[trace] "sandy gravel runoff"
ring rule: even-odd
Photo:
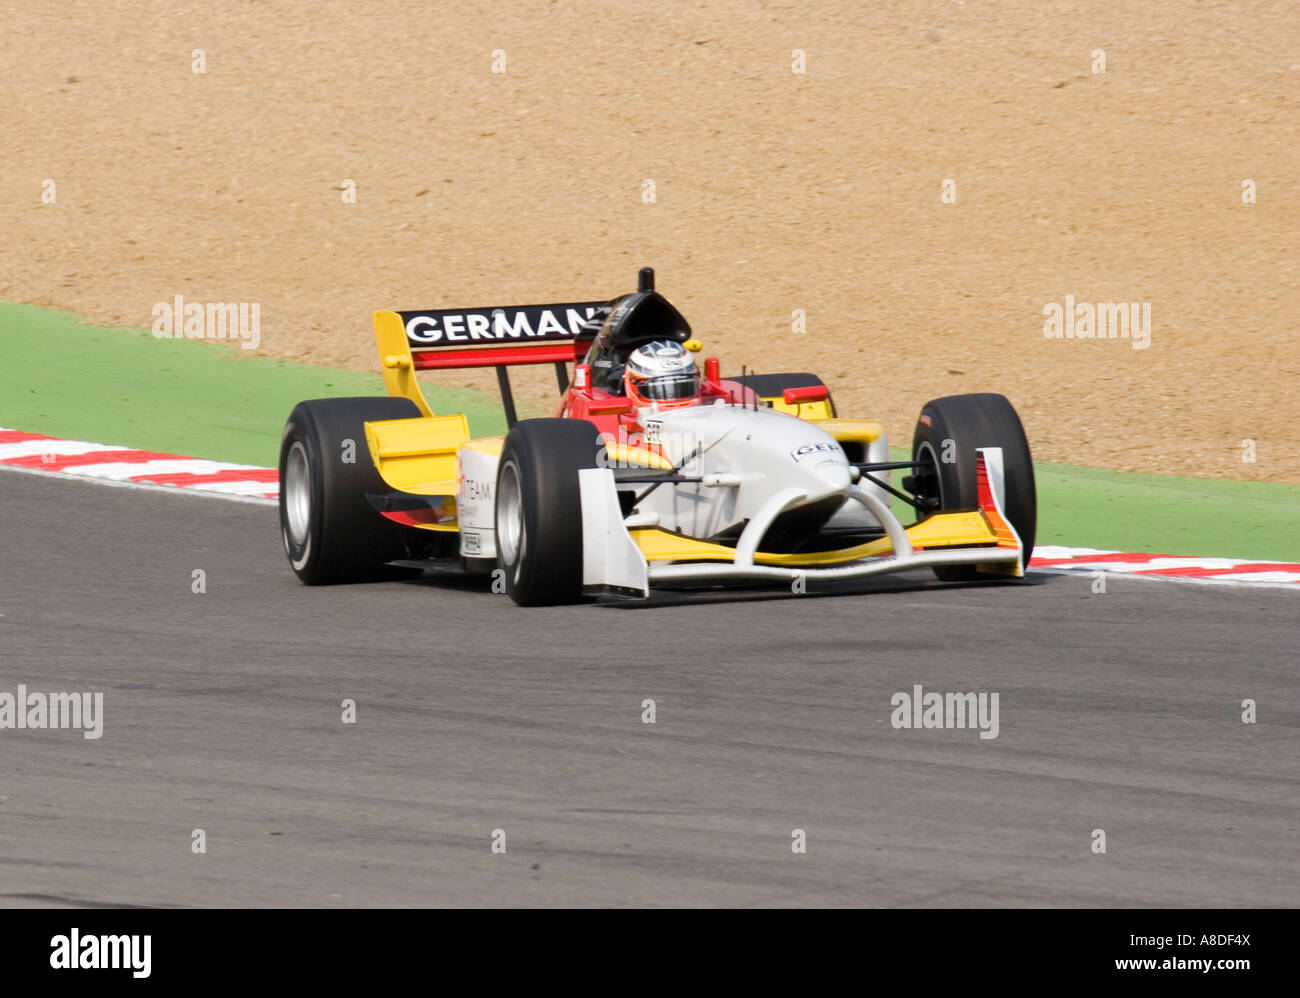
[[[506,304],[601,297],[625,291],[646,263],[728,370],[816,370],[831,383],[842,409],[880,417],[902,443],[927,397],[999,389],[1021,409],[1038,458],[1133,470],[1300,483],[1298,304],[1300,21],[1294,3],[1190,3],[1172,0],[852,3],[740,0],[656,5],[568,0],[487,5],[283,0],[45,4],[4,0],[1,37],[0,298],[70,309],[96,321],[148,325],[156,301],[251,301],[262,304],[262,353],[371,369],[371,308]],[[1150,344],[1044,337],[1044,307],[1074,301],[1149,303]],[[524,390],[541,401],[551,382],[531,371]],[[471,373],[457,382],[488,387],[491,376]],[[806,333],[791,330],[796,309],[806,313]],[[344,180],[356,181],[356,203],[344,202]],[[41,203],[44,181],[54,180],[55,202]],[[1254,441],[1256,462],[1242,461],[1244,440]]]

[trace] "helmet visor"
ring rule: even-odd
[[[673,374],[658,375],[641,381],[637,388],[644,397],[653,401],[668,401],[695,397],[699,391],[700,377],[697,369]]]

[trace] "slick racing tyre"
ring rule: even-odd
[[[416,532],[382,518],[366,497],[393,491],[380,478],[369,455],[363,424],[370,421],[419,417],[417,405],[405,398],[371,397],[304,401],[294,408],[284,429],[279,462],[280,494],[279,505],[282,539],[293,570],[308,586],[370,581],[407,575],[411,572],[386,566],[384,562],[407,557],[406,534]]]
[[[597,466],[597,456],[604,446],[593,423],[576,419],[532,419],[519,422],[506,436],[499,465],[496,489],[495,529],[498,567],[504,572],[506,591],[518,606],[533,606],[582,602],[583,539],[578,471]]]
[[[1022,568],[1026,567],[1034,545],[1036,526],[1036,487],[1030,450],[1020,419],[1009,401],[1000,394],[987,393],[952,396],[929,401],[922,409],[913,437],[912,460],[918,462],[909,483],[904,483],[932,513],[978,509],[976,449],[980,447],[1001,447],[1003,455],[1005,486],[1004,512],[1023,542]],[[934,566],[935,573],[942,581],[968,581],[983,577],[973,565]]]

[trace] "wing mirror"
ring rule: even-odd
[[[829,398],[829,391],[825,385],[811,386],[785,389],[782,396],[784,402],[788,405],[794,405],[824,401]]]
[[[613,398],[597,400],[593,399],[587,403],[587,413],[591,415],[600,415],[621,414],[630,412],[634,407],[631,399],[624,397],[613,397]]]

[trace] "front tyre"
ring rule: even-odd
[[[495,532],[498,566],[503,572],[506,590],[517,605],[526,606],[568,604],[582,601],[583,552],[581,506],[578,473],[583,468],[594,468],[605,447],[593,423],[575,419],[535,419],[519,422],[504,439],[496,486]]]
[[[923,407],[914,434],[911,459],[918,463],[913,473],[911,487],[915,497],[935,512],[979,509],[975,451],[981,447],[1001,447],[1003,455],[1005,494],[1004,511],[1023,544],[1022,569],[1026,568],[1034,545],[1036,530],[1036,490],[1033,465],[1025,431],[1011,403],[1001,394],[984,393],[953,396],[932,400]],[[985,577],[973,565],[934,566],[935,573],[942,581],[969,581]]]
[[[369,397],[304,401],[295,407],[284,429],[280,457],[280,520],[282,539],[292,568],[304,584],[319,585],[369,581],[400,576],[403,572],[384,564],[408,556],[404,529],[379,515],[366,497],[392,491],[381,479],[370,458],[364,431],[364,422],[418,417],[417,405],[405,398]]]

